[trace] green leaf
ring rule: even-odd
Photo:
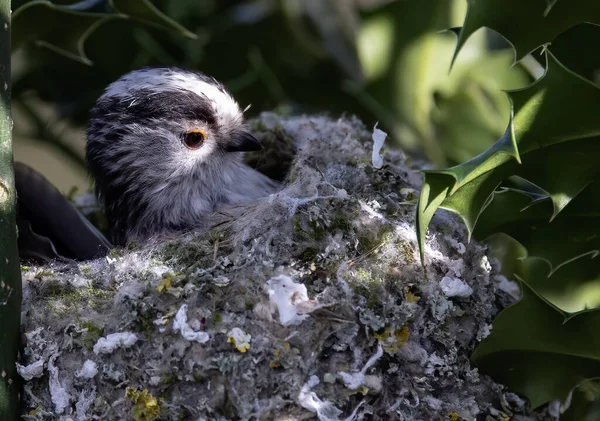
[[[498,259],[501,263],[500,274],[510,279],[515,279],[515,275],[520,269],[522,260],[527,257],[527,251],[525,247],[513,238],[506,234],[502,233],[498,233],[488,237],[485,241],[489,248],[491,255]]]
[[[88,65],[92,64],[84,50],[84,43],[91,33],[106,21],[115,18],[114,15],[99,13],[90,13],[71,10],[67,7],[54,4],[45,0],[36,0],[27,3],[13,12],[12,41],[13,52],[27,43],[31,42],[50,49],[65,56]]]
[[[574,314],[588,310],[600,308],[600,264],[589,259],[597,258],[597,252],[590,252],[569,261],[553,269],[547,260],[538,257],[526,258],[522,262],[518,277],[543,298],[564,313],[570,317]]]
[[[584,22],[600,24],[600,2],[587,0],[567,0],[555,2],[550,8],[543,0],[531,0],[527,1],[519,0],[468,0],[468,11],[456,48],[454,57],[456,57],[468,38],[480,28],[485,27],[495,30],[506,38],[514,46],[517,62],[537,48],[553,41],[559,34],[576,25]]]
[[[560,421],[595,421],[600,419],[600,381],[597,379],[593,379],[583,383],[576,388],[573,392],[569,407],[560,417]]]
[[[509,176],[516,161],[514,160],[516,152],[509,129],[504,136],[485,152],[465,163],[444,171],[425,171],[425,180],[421,193],[417,209],[417,231],[422,261],[424,261],[423,253],[425,238],[428,226],[436,211],[440,207],[458,214],[465,221],[470,237],[479,217],[487,205],[494,191],[503,179]],[[495,172],[491,171],[497,168],[502,168]]]
[[[147,0],[111,0],[110,4],[117,13],[103,13],[84,11],[71,7],[74,5],[58,5],[46,0],[34,0],[23,5],[13,13],[12,40],[13,51],[30,42],[45,47],[72,59],[88,65],[93,64],[85,52],[84,46],[87,39],[96,29],[108,21],[114,19],[130,19],[169,30],[177,32],[189,38],[195,39],[196,35],[190,32],[161,12]]]
[[[600,44],[600,26],[589,24],[580,24],[566,31],[556,38],[548,48],[557,58],[563,64],[572,71],[594,83],[600,86],[600,54],[597,54],[598,48]]]
[[[506,249],[510,250],[512,246],[511,242],[496,245],[494,252],[505,253],[501,262],[511,271],[503,273],[509,277],[518,276],[547,301],[565,313],[574,313],[600,307],[600,259],[595,258],[600,251],[600,183],[595,182],[582,191],[556,218],[549,222],[553,214],[552,202],[548,198],[539,200],[540,194],[514,189],[510,189],[495,193],[494,200],[488,207],[482,216],[475,234],[483,238],[499,232],[518,243],[521,251],[517,254],[506,255]]]
[[[551,220],[554,210],[552,201],[534,199],[525,192],[512,189],[494,193],[494,202],[489,204],[479,220],[479,224],[473,235],[484,240],[496,233],[503,233],[513,238],[528,250],[528,255],[545,259],[553,270],[565,262],[600,250],[600,185],[597,181],[585,189],[557,217]]]
[[[517,172],[518,176],[539,188],[537,194],[542,198],[547,198],[552,202],[553,210],[550,220],[554,219],[567,205],[598,177],[598,163],[600,159],[600,136],[586,139],[561,143],[545,148],[536,150],[534,154],[527,154],[523,156],[523,161]]]
[[[535,184],[546,191],[554,204],[553,218],[595,177],[594,164],[598,142],[593,137],[600,135],[600,121],[597,117],[597,106],[600,102],[600,88],[563,67],[552,55],[548,54],[548,67],[543,77],[526,89],[508,92],[514,107],[514,115],[503,137],[485,152],[467,162],[446,170],[426,172],[424,190],[434,181],[437,192],[447,190],[447,196],[441,200],[439,206],[459,214],[463,219],[470,233],[475,229],[478,220],[500,182],[511,175],[527,175],[536,180]],[[429,206],[426,214],[420,207],[417,214],[419,242],[423,246],[425,233],[434,211]],[[572,171],[556,173],[556,165],[563,166],[563,159],[570,153],[579,156],[565,164]],[[549,168],[546,159],[553,155],[557,161]],[[515,159],[521,161],[523,155],[523,165],[516,165]],[[549,147],[565,142],[565,147]],[[575,142],[582,147],[581,152],[574,146]],[[568,103],[578,104],[572,107],[564,107]],[[443,179],[433,174],[444,174]],[[494,233],[486,229],[487,235]]]
[[[600,3],[585,0],[563,1],[469,1],[468,14],[459,38],[455,56],[469,36],[484,25],[497,30],[514,45],[517,60],[541,45],[557,40],[545,50],[546,71],[542,77],[526,88],[508,91],[512,109],[509,125],[503,136],[488,150],[463,164],[444,170],[426,172],[422,197],[417,212],[419,242],[422,251],[427,227],[437,206],[457,213],[477,239],[492,239],[492,250],[502,259],[503,275],[521,279],[523,295],[521,300],[501,313],[496,320],[491,335],[476,348],[473,358],[483,371],[516,392],[526,395],[534,408],[553,399],[566,400],[573,388],[600,375],[600,258],[600,171],[597,164],[600,159],[600,88],[597,78],[599,63],[595,53],[600,33],[597,27],[582,22],[600,22]],[[552,52],[565,60],[566,67]]]
[[[544,76],[526,89],[508,92],[515,107],[514,134],[520,153],[526,153],[532,150],[560,142],[586,138],[594,136],[600,136],[600,121],[597,108],[600,103],[600,88],[592,83],[566,68],[549,52],[547,56],[548,65]],[[576,104],[576,106],[564,106],[567,104]]]
[[[127,16],[140,22],[176,32],[183,36],[192,39],[197,39],[197,35],[191,32],[163,13],[148,0],[108,0],[113,9],[123,15]]]
[[[383,124],[391,129],[394,138],[401,142],[404,148],[412,150],[423,149],[431,162],[445,166],[445,158],[435,135],[430,116],[434,103],[434,93],[441,81],[445,79],[454,47],[454,35],[447,33],[438,33],[453,25],[453,15],[457,9],[462,9],[464,17],[464,0],[433,0],[428,2],[391,2],[364,17],[358,36],[357,47],[361,67],[365,69],[366,85],[360,92],[364,103],[370,98],[376,98],[380,102],[374,111]]]
[[[531,82],[520,66],[511,67],[512,55],[509,51],[499,51],[487,52],[483,46],[481,53],[470,60],[458,60],[448,77],[442,79],[438,85],[435,94],[435,105],[431,114],[431,119],[436,129],[436,135],[448,160],[456,163],[463,162],[477,155],[494,143],[506,129],[510,116],[510,101],[502,90],[522,88]]]
[[[448,196],[448,177],[441,173],[431,173],[428,178],[428,182],[423,185],[417,205],[416,231],[420,242],[420,251],[421,263],[424,264],[424,245],[427,229],[432,218],[439,207]]]
[[[528,287],[524,287],[521,300],[506,309],[496,318],[491,335],[482,341],[472,357],[473,361],[486,373],[492,376],[498,382],[506,385],[510,390],[528,396],[533,409],[556,398],[565,400],[573,388],[588,379],[600,376],[600,330],[596,328],[600,322],[600,312],[594,311],[580,314],[568,320],[558,311],[538,296]]]

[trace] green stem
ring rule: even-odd
[[[14,180],[12,146],[12,124],[10,108],[10,23],[11,0],[0,0],[0,143],[0,327],[0,421],[16,421],[20,418],[19,401],[20,379],[16,371],[16,364],[18,355],[20,332],[21,280],[19,257],[17,249],[16,214],[16,196],[14,186]]]

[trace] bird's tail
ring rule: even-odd
[[[19,232],[18,243],[21,259],[45,260],[58,259],[86,260],[106,255],[112,246],[102,233],[95,227],[43,176],[28,166],[17,162],[15,166],[15,182],[17,194],[17,224]]]

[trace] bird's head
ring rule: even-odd
[[[240,152],[261,149],[260,143],[246,130],[240,106],[218,81],[201,73],[172,68],[145,68],[127,74],[108,86],[92,110],[87,132],[86,157],[91,173],[95,180],[97,194],[105,204],[109,223],[127,225],[113,215],[122,211],[143,212],[149,201],[172,189],[183,189],[193,180],[220,184],[219,176],[231,176],[230,167],[239,166],[242,160]],[[116,227],[124,231],[128,227]]]

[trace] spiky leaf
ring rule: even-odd
[[[546,52],[546,70],[544,76],[528,88],[508,92],[513,108],[511,121],[504,135],[492,148],[470,161],[447,170],[428,172],[418,210],[418,234],[422,246],[425,239],[426,227],[438,206],[459,214],[472,234],[479,239],[491,239],[492,248],[502,260],[504,275],[522,280],[524,297],[518,303],[506,309],[496,320],[491,334],[478,348],[473,357],[478,366],[497,381],[528,397],[534,408],[553,399],[565,400],[575,387],[597,376],[600,369],[598,349],[600,342],[594,335],[600,321],[600,261],[597,257],[600,249],[600,171],[596,169],[600,154],[600,88],[597,74],[599,61],[583,47],[600,38],[598,28],[590,24],[574,26],[583,22],[600,22],[599,5],[592,1],[522,2],[498,3],[498,1],[469,2],[469,11],[457,48],[457,52],[468,36],[481,26],[488,26],[505,35],[515,48],[517,59],[540,45],[555,41]]]
[[[403,149],[423,151],[434,165],[443,166],[448,162],[457,163],[476,155],[494,142],[503,132],[508,120],[509,104],[501,89],[513,89],[527,85],[531,81],[520,66],[509,67],[513,60],[510,51],[488,51],[487,46],[487,33],[482,32],[471,38],[465,47],[465,53],[457,61],[452,73],[448,75],[456,40],[454,35],[445,29],[458,23],[464,16],[466,5],[464,0],[435,0],[426,2],[412,2],[394,1],[365,14],[358,36],[358,55],[365,74],[364,90],[354,87],[353,91],[390,131],[391,140],[399,142]]]
[[[546,157],[537,158],[538,154],[562,153],[548,148],[566,141],[567,149],[580,141],[591,144],[590,148],[594,148],[595,141],[588,139],[600,135],[600,121],[597,117],[597,106],[600,102],[600,88],[562,66],[552,54],[548,53],[548,66],[543,77],[527,88],[508,93],[513,105],[513,117],[504,136],[487,151],[467,162],[446,170],[426,172],[424,189],[419,202],[418,219],[418,235],[422,250],[426,229],[437,206],[456,213],[463,219],[471,234],[475,228],[478,219],[491,199],[493,193],[502,181],[512,175],[538,173],[537,165],[544,165]],[[549,193],[549,198],[554,204],[556,216],[582,188],[572,186],[569,194],[564,194],[565,185],[571,186],[575,179],[589,178],[585,171],[556,174],[551,166],[546,172],[548,176],[535,184]],[[435,191],[438,204],[431,207],[431,191]],[[577,104],[577,107],[569,107],[564,104]],[[525,162],[518,166],[522,158]],[[567,120],[571,124],[562,124]]]
[[[585,380],[600,375],[600,330],[596,329],[600,322],[600,312],[596,311],[583,313],[565,322],[566,317],[538,296],[529,287],[524,287],[521,300],[501,313],[495,320],[492,334],[479,345],[472,357],[479,367],[499,382],[508,386],[510,390],[526,395],[534,408],[553,399],[565,400],[572,389]]]
[[[542,0],[531,0],[527,1],[519,0],[468,0],[468,12],[456,46],[455,58],[470,36],[480,28],[485,27],[495,30],[509,40],[515,49],[516,60],[520,60],[526,55],[541,46],[547,44],[564,31],[578,24],[586,22],[600,24],[600,2],[585,0],[571,0],[548,3]]]

